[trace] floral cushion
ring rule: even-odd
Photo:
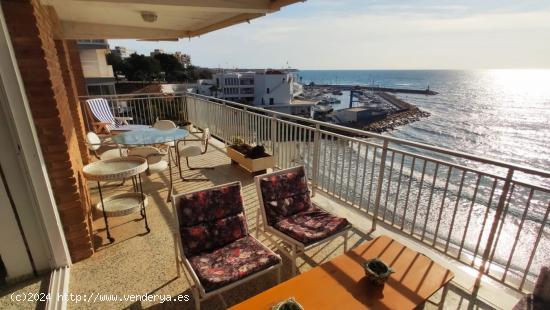
[[[240,193],[240,183],[235,183],[224,187],[202,191],[183,196],[180,201],[177,209],[180,226],[179,228],[181,236],[183,249],[186,256],[192,256],[207,251],[211,251],[222,247],[248,235],[248,231]]]
[[[528,294],[521,298],[518,302],[512,309],[513,310],[545,310],[550,309],[550,305],[549,303],[544,301],[542,298],[532,294]]]
[[[186,195],[181,198],[179,205],[178,212],[180,224],[187,227],[201,223],[208,222],[243,212],[243,205],[241,196],[239,183],[234,183],[224,187],[202,191]]]
[[[305,173],[302,166],[301,169],[295,172],[291,172],[283,174],[268,176],[260,179],[260,185],[263,199],[266,201],[270,201],[282,199],[302,193],[308,192],[307,181],[305,178]]]
[[[313,207],[308,210],[283,219],[276,223],[274,227],[278,230],[301,242],[306,245],[323,239],[336,233],[349,226],[349,222],[344,218],[337,217],[327,212],[315,207]]]
[[[221,219],[219,219],[211,223],[204,223],[189,227],[180,227],[180,230],[184,253],[188,256],[196,255],[205,251],[210,251],[224,246],[238,239],[245,237],[247,234],[246,220],[243,213]]]
[[[307,210],[312,207],[309,195],[309,192],[304,192],[306,193],[297,194],[293,196],[277,200],[270,201],[266,201],[264,205],[266,210],[267,219],[270,225],[273,225],[277,222],[286,217],[291,216],[299,212]]]
[[[548,303],[550,303],[550,268],[548,267],[542,267],[541,269],[534,288],[533,293],[535,296],[539,297],[543,300],[544,300]]]
[[[189,259],[192,267],[206,291],[208,292],[242,279],[252,274],[277,264],[281,262],[281,258],[249,235],[225,246],[210,253],[204,253],[193,257]]]
[[[260,180],[260,186],[262,193],[262,198],[266,210],[267,220],[271,226],[283,218],[294,215],[299,212],[304,211],[310,208],[311,204],[309,196],[309,190],[307,186],[307,182],[303,168],[302,166],[298,171],[282,174],[269,176],[265,177]]]

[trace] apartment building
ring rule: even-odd
[[[284,113],[310,117],[312,107],[317,103],[313,101],[295,99],[301,94],[302,86],[296,80],[296,78],[291,70],[269,70],[255,70],[222,72],[214,74],[212,81],[206,80],[200,82],[201,86],[197,87],[198,93],[208,95],[212,95],[223,99],[257,106]],[[204,85],[211,85],[205,88]]]
[[[111,50],[111,53],[117,55],[123,59],[128,58],[134,53],[137,51],[121,46],[115,46],[115,48]]]
[[[114,75],[112,66],[107,64],[106,56],[110,51],[108,42],[105,40],[79,40],[77,43],[81,60],[83,73],[85,80],[87,91],[89,95],[111,95],[116,93],[115,88],[116,79]]]
[[[185,67],[190,64],[191,60],[190,56],[187,54],[177,51],[172,55],[177,58],[180,63]]]
[[[150,52],[150,56],[153,57],[156,55],[163,54],[166,52],[162,49],[154,49],[154,51]]]

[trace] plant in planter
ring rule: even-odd
[[[244,142],[243,138],[237,137],[232,138],[232,144],[227,147],[227,155],[231,158],[232,162],[238,164],[246,170],[256,174],[265,173],[266,169],[272,168],[274,164],[273,157],[265,151],[265,147],[262,145],[258,145],[252,146]]]

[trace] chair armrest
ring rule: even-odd
[[[96,121],[98,122],[94,122],[91,124],[98,125],[110,125],[113,123],[106,122],[102,122]]]
[[[166,154],[159,153],[157,154],[150,154],[146,156],[146,159],[155,158],[155,157],[159,157],[161,158],[165,156]]]
[[[124,149],[125,148],[120,146],[120,145],[113,142],[104,142],[100,145],[106,146],[113,147],[120,149]]]
[[[181,140],[177,140],[175,144],[176,144],[176,148],[179,144],[180,143],[186,144],[184,143],[188,142],[197,141],[202,141],[202,139],[179,139]]]
[[[114,147],[118,149],[124,149],[120,147],[121,146],[113,142],[106,142],[104,141],[99,143],[95,143],[83,142],[87,145],[93,145],[106,146],[110,146]]]
[[[115,117],[114,116],[115,120],[122,122],[124,125],[128,125],[128,121],[132,121],[134,119],[131,117]]]

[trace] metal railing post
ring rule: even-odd
[[[486,272],[487,264],[492,249],[494,245],[494,241],[498,226],[502,216],[506,202],[506,198],[508,195],[512,181],[514,172],[514,168],[509,168],[508,171],[503,188],[496,210],[492,225],[489,234],[487,242],[483,253],[482,260],[476,280],[473,288],[472,295],[475,299],[476,298],[480,288],[481,283],[481,279]]]
[[[316,125],[314,133],[314,148],[313,152],[312,171],[312,196],[314,196],[315,195],[318,183],[320,154],[321,138],[321,133],[320,126],[321,125],[317,124]]]
[[[245,143],[251,144],[251,135],[250,128],[248,125],[247,116],[248,112],[248,108],[247,107],[243,107],[244,114],[243,112],[241,127],[242,125],[245,138],[244,136],[243,139],[247,142]]]
[[[380,162],[379,174],[378,175],[377,186],[375,200],[375,208],[373,214],[372,226],[371,231],[374,231],[376,228],[376,224],[377,220],[381,194],[383,181],[385,172],[385,164],[388,146],[389,142],[388,140],[384,140],[381,157]],[[375,162],[372,163],[375,165]]]
[[[223,131],[226,135],[228,137],[223,139],[225,140],[224,142],[226,146],[230,145],[234,142],[232,140],[233,138],[229,130],[229,128],[227,128],[227,119],[224,119],[223,121],[226,126],[222,127],[223,129]],[[224,113],[226,113],[227,108],[227,104],[224,102],[222,102],[223,108]]]
[[[275,165],[277,165],[278,159],[278,155],[276,151],[276,147],[277,133],[277,116],[274,114],[273,113],[271,120],[271,137],[272,147],[271,145],[272,150],[272,154],[274,158]]]
[[[150,95],[147,95],[147,103],[149,118],[149,125],[152,125],[154,122],[152,111],[152,106],[151,102]]]
[[[186,95],[181,95],[177,98],[179,98],[179,109],[177,113],[178,113],[178,120],[180,124],[183,124],[186,119],[186,115],[185,117],[186,111],[185,113],[186,107]]]

